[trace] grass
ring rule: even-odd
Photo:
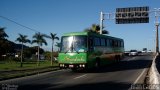
[[[1,62],[0,63],[0,71],[11,70],[18,70],[31,69],[41,68],[50,67],[51,66],[50,61],[46,61],[48,60],[44,61],[40,61],[40,65],[38,66],[37,67],[37,62],[32,62],[34,61],[30,62],[32,61],[28,62],[23,62],[23,67],[20,67],[20,62],[13,61],[9,61],[3,62],[5,61]],[[53,66],[58,66],[58,63],[53,63]]]
[[[37,74],[45,72],[57,70],[59,69],[58,67],[58,63],[55,63],[55,61],[51,67],[50,61],[40,61],[40,66],[37,66],[37,62],[30,61],[26,62],[23,62],[23,67],[20,67],[20,62],[17,62],[12,60],[8,60],[6,61],[1,61],[0,64],[0,80],[3,80],[13,78],[26,76],[31,75]]]

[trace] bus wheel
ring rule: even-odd
[[[119,61],[118,55],[116,55],[115,58],[115,62],[118,63]]]
[[[88,71],[89,69],[87,63],[84,69],[84,71]]]
[[[118,62],[120,62],[121,59],[119,55],[116,55],[115,57],[115,61]]]
[[[97,58],[95,63],[95,67],[98,68],[100,67],[100,60],[101,59]]]
[[[119,63],[121,60],[121,56],[119,54],[118,59],[119,57]]]

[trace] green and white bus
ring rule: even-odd
[[[88,68],[104,66],[105,65],[120,61],[123,56],[124,52],[124,43],[123,39],[118,38],[109,36],[107,35],[103,35],[91,32],[73,32],[71,33],[67,33],[62,36],[61,41],[61,46],[58,58],[58,61],[60,68],[71,68],[72,70],[76,70],[80,68]]]

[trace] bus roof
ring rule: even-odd
[[[69,32],[71,33],[66,33],[62,36],[69,36],[82,35],[88,35],[88,32]]]
[[[80,35],[89,36],[87,35],[93,36],[102,37],[106,38],[106,37],[115,39],[119,39],[121,38],[114,37],[107,35],[103,35],[91,32],[69,32],[71,33],[66,33],[62,36],[76,36]],[[123,40],[122,38],[121,40]]]

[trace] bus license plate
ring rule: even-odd
[[[70,68],[71,66],[71,68],[75,66],[73,65],[69,65]]]

